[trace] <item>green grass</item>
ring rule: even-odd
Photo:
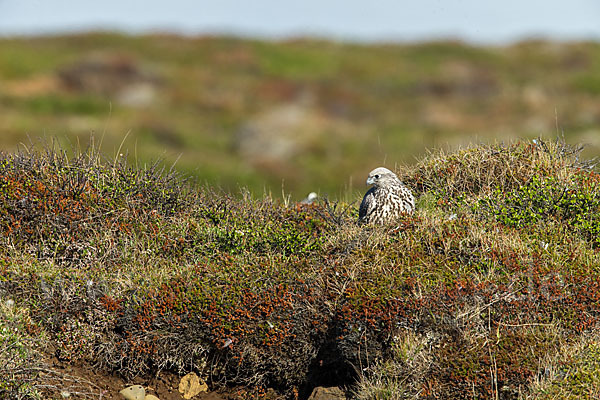
[[[308,206],[256,196],[244,190],[235,194],[196,185],[157,165],[137,168],[122,158],[106,160],[96,147],[72,155],[55,145],[0,157],[0,299],[5,309],[0,324],[1,365],[9,366],[8,373],[0,374],[0,390],[26,398],[57,396],[67,383],[45,360],[49,348],[62,363],[88,366],[128,379],[151,376],[163,369],[182,375],[193,370],[207,380],[212,389],[239,386],[252,393],[276,393],[282,398],[306,397],[314,385],[342,385],[353,399],[463,398],[551,398],[557,394],[579,398],[597,392],[595,334],[599,322],[600,286],[597,223],[600,219],[599,178],[592,163],[580,160],[580,148],[539,140],[480,146],[453,152],[434,151],[411,167],[398,172],[418,197],[416,213],[385,227],[358,227],[355,202],[324,202]],[[31,374],[10,371],[46,371],[31,381]]]

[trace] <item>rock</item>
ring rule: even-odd
[[[58,78],[64,88],[76,92],[89,93],[114,97],[125,105],[138,106],[143,106],[155,101],[158,87],[162,84],[162,78],[152,71],[141,62],[125,54],[107,53],[96,53],[88,56],[72,65],[62,68],[58,73]]]
[[[160,400],[159,398],[153,395],[146,395],[144,400]]]
[[[157,96],[157,91],[156,86],[147,82],[127,86],[118,93],[117,101],[118,100],[120,104],[133,107],[142,107],[151,104]]]
[[[195,396],[201,392],[207,392],[208,388],[207,384],[203,381],[194,373],[189,373],[182,378],[179,385],[179,392],[183,395],[184,399],[188,400]]]
[[[331,150],[339,146],[339,141],[358,132],[357,125],[343,119],[333,117],[322,110],[317,103],[312,93],[306,92],[298,95],[295,100],[271,107],[252,116],[242,124],[234,136],[233,147],[243,158],[258,165],[275,164],[282,162],[287,162],[289,158],[308,152],[321,151],[326,152],[328,156],[335,156],[338,150]]]
[[[126,400],[145,400],[145,390],[143,386],[139,385],[133,385],[124,389],[119,392]]]
[[[276,107],[260,114],[245,123],[236,133],[234,147],[241,155],[252,161],[273,160],[280,161],[296,154],[303,148],[308,146],[305,142],[312,142],[320,131],[313,128],[321,125],[320,117],[313,110],[306,107],[302,104],[292,103]]]
[[[316,387],[313,391],[311,395],[308,400],[346,400],[346,397],[343,391],[338,387]]]

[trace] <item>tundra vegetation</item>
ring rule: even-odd
[[[357,44],[311,39],[265,41],[226,37],[184,37],[169,35],[132,36],[102,33],[48,37],[0,38],[0,149],[12,152],[30,137],[59,137],[65,147],[85,147],[91,131],[95,132],[103,150],[111,154],[120,148],[142,166],[160,157],[186,174],[232,193],[241,186],[260,197],[266,188],[278,197],[283,189],[296,201],[314,191],[350,202],[364,190],[365,174],[378,165],[411,164],[432,148],[526,138],[564,133],[568,144],[587,143],[583,156],[592,157],[600,153],[600,42],[552,42],[533,40],[501,46],[486,47],[453,41],[422,43]]]
[[[236,196],[190,183],[158,165],[134,167],[123,158],[105,159],[95,147],[70,154],[57,145],[0,155],[0,398],[59,398],[61,391],[92,399],[98,389],[88,378],[53,368],[55,364],[88,366],[112,376],[148,378],[165,371],[182,376],[192,370],[205,379],[213,390],[240,387],[240,398],[306,398],[313,386],[342,386],[353,399],[468,398],[503,399],[590,398],[600,396],[600,340],[597,333],[600,315],[600,178],[592,163],[580,160],[580,148],[541,139],[504,144],[478,145],[448,153],[436,151],[397,173],[417,196],[417,211],[386,227],[357,226],[357,204],[323,200],[310,206],[254,197],[245,191]]]

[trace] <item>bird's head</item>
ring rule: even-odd
[[[397,182],[400,181],[396,174],[386,168],[382,167],[378,167],[370,172],[366,181],[367,185],[372,185],[378,187]]]

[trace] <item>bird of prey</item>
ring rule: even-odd
[[[373,224],[382,225],[393,221],[404,213],[411,213],[415,210],[414,202],[414,198],[410,190],[400,180],[395,173],[383,167],[378,167],[370,172],[366,181],[367,185],[372,185],[365,195],[360,206],[359,213],[359,224]]]

